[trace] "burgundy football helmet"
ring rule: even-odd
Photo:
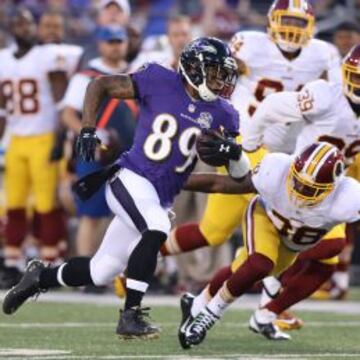
[[[343,79],[343,87],[345,95],[355,104],[360,104],[360,44],[354,46],[345,57],[343,61],[342,67]]]
[[[317,142],[306,147],[295,159],[290,169],[287,181],[287,188],[291,199],[295,201],[298,205],[309,206],[314,206],[326,198],[334,188],[339,179],[344,173],[345,168],[343,156],[336,146],[325,142]]]

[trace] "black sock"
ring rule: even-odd
[[[125,305],[125,309],[141,305],[142,299],[146,291],[146,289],[141,290],[130,282],[133,280],[141,283],[146,286],[149,282],[154,273],[156,267],[158,254],[162,243],[166,240],[167,236],[164,232],[149,230],[143,233],[142,238],[131,254],[128,262],[127,273],[127,293]]]
[[[46,289],[63,286],[63,284],[59,283],[58,278],[58,271],[61,266],[63,266],[62,271],[62,281],[68,286],[76,287],[86,285],[94,284],[91,278],[90,273],[90,257],[76,257],[68,260],[65,264],[58,266],[54,268],[46,268],[41,272],[40,279],[40,288]]]

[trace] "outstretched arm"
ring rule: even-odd
[[[83,127],[95,127],[97,112],[104,98],[107,96],[120,99],[133,99],[136,95],[136,91],[130,75],[122,74],[123,75],[102,76],[95,79],[91,82],[87,88],[84,102],[83,119],[82,121]]]
[[[255,193],[257,192],[252,182],[250,172],[247,176],[240,180],[236,180],[227,175],[223,175],[211,173],[195,173],[190,175],[184,187],[184,190],[201,192],[208,193],[214,193],[237,194]]]

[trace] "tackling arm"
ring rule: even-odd
[[[249,152],[253,152],[263,145],[263,138],[266,128],[272,124],[279,123],[286,124],[301,121],[303,121],[303,117],[299,105],[299,101],[298,99],[299,93],[295,92],[280,92],[282,93],[277,93],[267,96],[259,106],[253,116],[248,126],[244,127],[243,136],[243,141],[242,145],[245,151]]]
[[[255,193],[257,192],[252,182],[250,173],[240,181],[234,179],[229,176],[211,173],[196,173],[190,175],[184,187],[184,190],[201,192],[208,193],[240,194]]]
[[[95,79],[91,82],[87,88],[84,102],[83,119],[83,127],[95,127],[96,121],[96,114],[103,99],[107,96],[120,99],[133,99],[136,95],[136,91],[130,75],[115,75],[111,76],[102,76]]]

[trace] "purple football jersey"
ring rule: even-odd
[[[192,99],[185,90],[182,78],[179,73],[169,70],[157,64],[153,63],[147,65],[140,71],[132,75],[133,82],[137,89],[140,108],[139,118],[133,145],[130,150],[122,155],[120,159],[121,165],[148,179],[157,190],[162,206],[171,206],[175,197],[180,191],[194,167],[196,162],[195,139],[202,129],[216,129],[223,128],[233,133],[238,133],[239,119],[238,114],[230,104],[221,98],[211,102]]]

